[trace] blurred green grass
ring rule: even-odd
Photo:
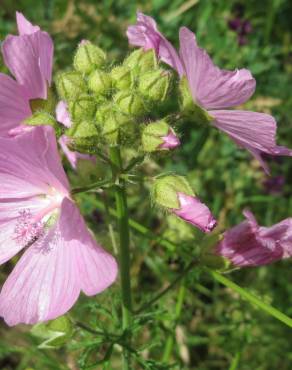
[[[107,50],[111,58],[119,60],[129,52],[125,31],[128,25],[135,22],[135,13],[137,9],[155,17],[161,30],[174,44],[178,45],[178,28],[184,25],[196,32],[200,45],[208,51],[220,67],[228,69],[244,67],[250,69],[257,79],[256,95],[243,108],[272,113],[278,120],[278,140],[280,144],[292,147],[292,25],[291,20],[292,4],[290,0],[244,1],[213,0],[189,1],[178,0],[128,1],[124,0],[76,1],[53,0],[41,1],[28,0],[16,1],[2,0],[0,11],[0,41],[8,34],[15,32],[15,11],[19,10],[34,23],[39,25],[53,36],[55,44],[55,72],[68,66],[71,62],[73,52],[80,40],[86,38]],[[193,272],[187,280],[188,294],[177,327],[177,341],[172,360],[178,363],[176,369],[217,370],[227,370],[235,358],[240,362],[229,370],[239,370],[290,370],[292,361],[291,330],[240,299],[237,295],[215,283],[206,275]],[[219,219],[222,230],[242,221],[242,209],[247,207],[253,210],[261,224],[270,225],[292,215],[291,183],[292,179],[292,161],[288,158],[270,162],[273,176],[282,176],[286,179],[283,189],[279,194],[268,194],[263,185],[266,178],[256,162],[245,152],[241,151],[222,134],[202,127],[191,127],[186,124],[177,128],[182,135],[183,147],[172,159],[162,158],[159,162],[161,169],[174,170],[181,174],[189,173],[188,177],[197,193],[210,207]],[[133,191],[130,205],[132,218],[166,236],[178,244],[177,250],[169,250],[143,239],[134,233],[132,237],[134,290],[149,296],[175,277],[171,269],[196,249],[197,232],[173,219],[165,217],[151,208],[147,189],[141,186],[138,191]],[[78,347],[77,340],[90,340],[81,332],[66,349],[47,351],[37,349],[38,340],[30,336],[26,327],[9,329],[2,323],[0,343],[0,368],[5,370],[16,369],[85,369],[84,352]],[[292,317],[292,298],[291,261],[287,260],[271,266],[234,272],[231,278]],[[154,347],[147,349],[146,357],[159,358],[177,295],[175,291],[163,299],[157,310],[154,322],[148,322],[136,345],[151,341]],[[100,213],[95,211],[93,196],[85,196],[81,205],[89,223],[106,246],[110,244],[106,226],[102,221]],[[228,21],[234,17],[240,5],[245,19],[251,23],[252,29],[246,45],[239,47],[236,33],[229,28]],[[73,318],[87,316],[91,323],[96,321],[95,305],[99,300],[91,302],[83,297],[73,311]],[[74,184],[79,184],[82,179],[68,170]],[[105,304],[113,300],[110,292],[102,295]],[[120,369],[118,356],[112,366],[104,369]],[[5,278],[10,266],[1,269],[1,281]],[[103,354],[107,348],[97,346],[95,350]]]

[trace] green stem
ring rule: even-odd
[[[112,164],[112,169],[113,181],[119,183],[114,186],[114,190],[116,203],[116,208],[119,232],[119,257],[122,300],[122,327],[125,332],[131,324],[132,301],[131,296],[130,267],[130,255],[129,244],[130,240],[129,235],[129,221],[125,183],[124,179],[119,179],[119,175],[122,170],[122,163],[120,151],[118,147],[110,147],[110,157]],[[130,370],[130,355],[128,351],[124,349],[123,352],[123,370]]]
[[[261,300],[251,293],[244,289],[239,286],[221,274],[216,271],[206,268],[206,269],[213,277],[216,280],[222,284],[236,292],[241,296],[256,306],[287,325],[287,326],[292,327],[292,319],[287,316],[281,312],[277,309]]]
[[[175,323],[177,323],[181,313],[186,292],[186,288],[183,280],[180,287],[178,294],[178,297],[175,309]],[[173,349],[175,336],[175,332],[176,324],[173,329],[173,333],[169,334],[166,343],[163,354],[162,359],[163,362],[168,363]]]
[[[75,194],[79,193],[86,192],[93,190],[95,190],[98,188],[100,188],[106,185],[108,185],[112,183],[112,180],[110,179],[105,179],[100,181],[99,181],[86,186],[82,187],[75,188],[71,190],[71,194]]]

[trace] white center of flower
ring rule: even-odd
[[[38,212],[34,212],[29,208],[20,211],[15,227],[13,239],[25,247],[31,245],[39,239],[44,233],[46,226],[50,227],[50,221],[53,220],[55,221],[55,217],[58,213],[65,195],[59,192],[55,188],[51,188],[47,194],[42,195],[39,199],[40,204],[44,206]]]

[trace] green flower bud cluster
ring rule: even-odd
[[[113,66],[107,61],[106,54],[98,47],[88,41],[82,41],[78,47],[73,62],[74,70],[64,72],[59,74],[56,79],[56,85],[59,98],[67,102],[72,126],[66,131],[66,135],[70,137],[80,144],[80,147],[84,147],[89,143],[96,141],[113,145],[137,142],[138,135],[143,127],[140,123],[149,114],[153,107],[165,100],[169,92],[171,77],[170,73],[160,68],[154,50],[143,51],[139,49],[130,54],[121,65]],[[162,134],[167,134],[167,128],[163,126]],[[154,149],[147,149],[145,145],[145,151],[154,151]],[[147,142],[146,133],[143,140]]]

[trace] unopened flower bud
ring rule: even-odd
[[[66,133],[67,137],[78,138],[91,138],[95,136],[98,136],[98,130],[96,126],[93,121],[87,120],[89,121],[74,122],[71,127],[70,127]]]
[[[91,73],[94,69],[98,69],[104,65],[106,59],[106,55],[104,51],[95,45],[88,41],[84,39],[79,45],[76,52],[73,63],[75,69],[80,72],[87,74]]]
[[[112,69],[111,74],[111,75],[113,82],[114,87],[120,90],[124,90],[132,88],[133,84],[133,76],[130,68],[126,66],[122,65],[123,66],[118,66]]]
[[[98,70],[94,70],[89,76],[88,82],[88,86],[90,90],[97,94],[106,94],[110,90],[112,86],[112,82],[110,74],[106,72]]]
[[[184,177],[176,175],[168,175],[166,176],[160,177],[155,180],[153,191],[153,196],[155,203],[166,209],[187,222],[197,227],[204,232],[210,232],[216,225],[216,221],[207,206],[202,203],[194,194],[190,186]]]
[[[101,134],[108,143],[113,145],[118,143],[120,144],[127,139],[133,135],[133,122],[130,117],[112,110],[107,116],[103,122],[101,126]]]
[[[107,118],[110,115],[113,110],[113,104],[109,102],[107,102],[99,106],[96,112],[96,121],[98,125],[101,125]]]
[[[68,101],[75,99],[77,96],[83,93],[86,93],[87,89],[85,82],[81,74],[78,72],[70,71],[72,72],[63,72],[58,75],[56,79],[56,85],[58,93],[61,99]]]
[[[113,114],[110,114],[107,119],[103,122],[102,128],[102,132],[101,133],[106,142],[113,145],[118,143],[119,139],[119,127],[118,123]]]
[[[179,88],[181,96],[181,109],[184,114],[193,122],[204,124],[209,123],[214,120],[213,119],[208,113],[208,112],[195,102],[191,94],[189,87],[188,82],[185,76],[180,80],[179,87]]]
[[[72,101],[69,102],[69,107],[70,117],[71,117],[73,121],[87,120],[91,120],[94,116],[96,108],[96,103],[94,99],[90,96],[85,94],[81,94],[76,100]]]
[[[152,70],[157,68],[158,63],[156,54],[153,48],[146,51],[142,49],[137,49],[139,50],[135,50],[125,59],[124,64],[125,65],[129,67],[133,70],[138,73],[141,73]]]
[[[120,110],[122,113],[137,116],[141,115],[145,113],[145,108],[144,103],[142,99],[139,95],[134,92],[125,92],[123,91],[118,93],[114,96],[114,100],[117,106]]]
[[[138,88],[142,95],[151,100],[158,102],[164,101],[167,95],[169,89],[170,83],[170,78],[171,76],[169,72],[161,69],[157,69],[144,73],[140,76]]]
[[[151,123],[146,126],[143,131],[142,136],[142,143],[144,151],[149,152],[157,151],[162,150],[168,150],[173,149],[180,145],[180,140],[176,135],[174,131],[165,121],[161,120],[161,121]]]

